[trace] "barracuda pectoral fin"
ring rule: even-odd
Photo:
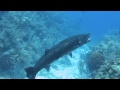
[[[49,63],[48,66],[47,64],[45,68],[49,73],[50,67]]]
[[[69,53],[69,56],[72,57],[72,53]]]

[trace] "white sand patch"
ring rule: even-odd
[[[37,73],[36,78],[37,79],[78,79],[87,78],[87,75],[83,72],[81,76],[80,71],[78,67],[80,60],[83,61],[84,61],[81,57],[81,55],[85,55],[88,51],[89,53],[89,50],[87,46],[83,46],[85,47],[79,48],[78,49],[73,51],[72,54],[72,59],[69,55],[67,59],[71,62],[71,65],[67,65],[66,63],[62,63],[61,65],[60,61],[62,60],[66,60],[66,58],[64,56],[57,60],[51,64],[50,70],[48,73],[46,69],[42,69],[41,71]],[[86,67],[84,62],[83,69],[84,70],[86,70]]]

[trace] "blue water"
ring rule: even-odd
[[[93,36],[93,37],[98,38],[98,39],[103,37],[105,34],[111,30],[116,29],[120,27],[120,12],[118,11],[87,11],[89,12],[85,11],[87,12],[83,12],[82,23],[81,22],[82,26],[81,24],[83,30],[88,31],[90,31]]]
[[[69,12],[66,12],[66,17],[70,20],[68,21],[72,24],[78,22],[80,23],[78,25],[77,23],[75,27],[79,27],[78,26],[81,27],[77,30],[74,30],[74,33],[79,33],[77,32],[82,33],[80,32],[85,33],[91,33],[91,36],[94,43],[94,41],[98,41],[98,42],[103,39],[104,35],[111,31],[116,29],[119,28],[120,28],[120,11],[73,11]]]

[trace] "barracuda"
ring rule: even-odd
[[[42,69],[44,68],[48,69],[46,70],[49,71],[50,65],[50,64],[59,58],[67,54],[69,54],[72,58],[72,54],[71,52],[81,46],[89,42],[90,40],[90,34],[78,34],[80,35],[76,35],[68,38],[62,41],[50,49],[45,51],[44,55],[39,59],[33,67],[29,67],[25,68],[26,74],[27,72],[26,76],[30,79],[35,79],[36,74]]]

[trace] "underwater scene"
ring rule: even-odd
[[[0,79],[120,79],[120,11],[0,11]]]

